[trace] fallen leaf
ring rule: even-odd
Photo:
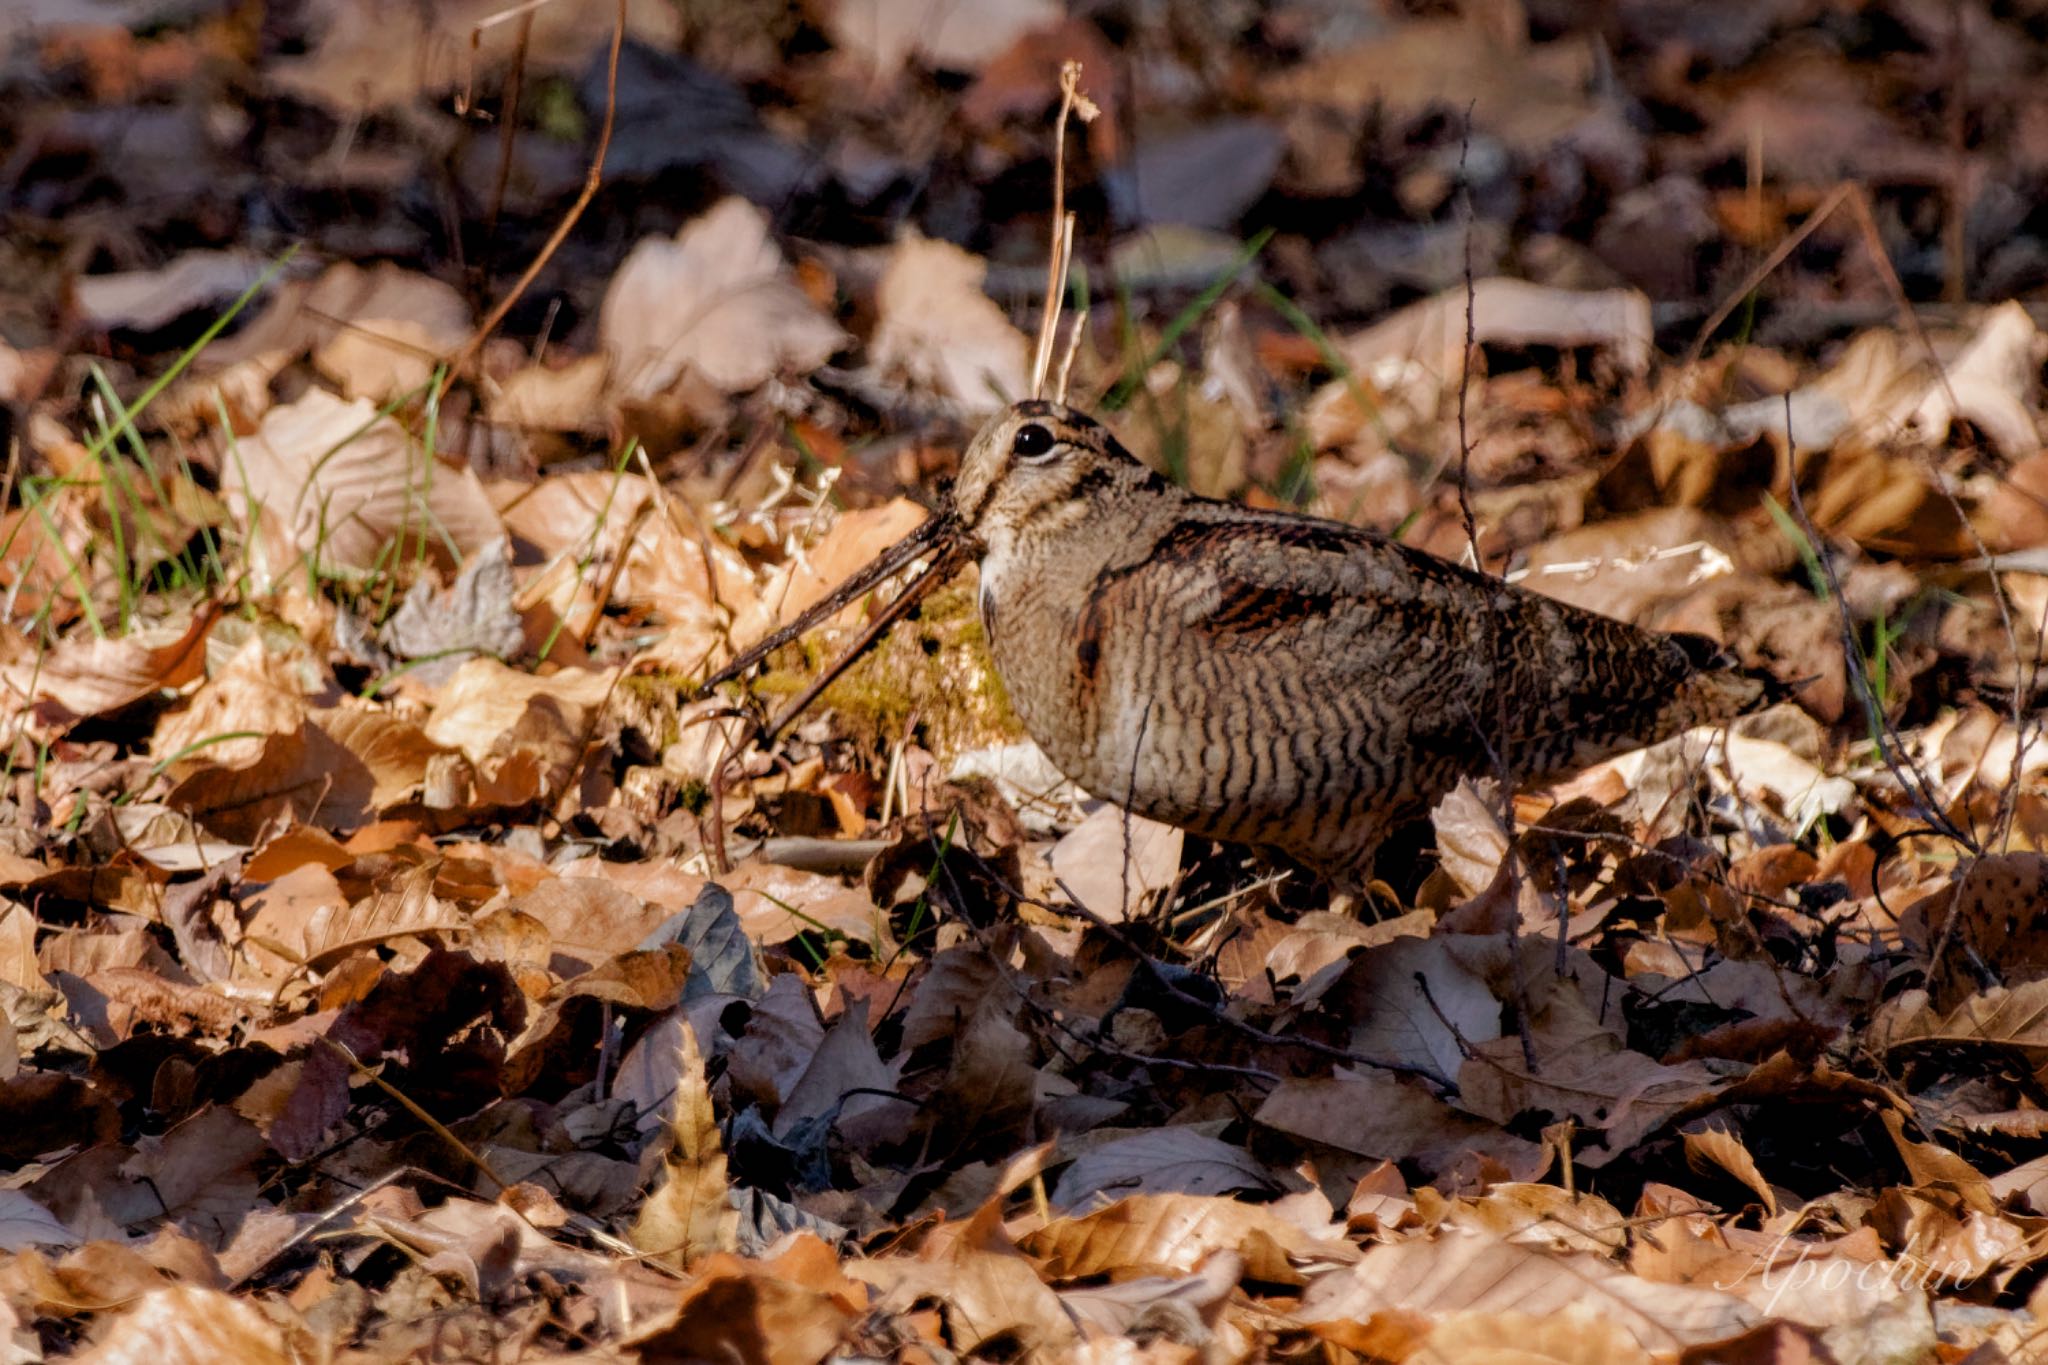
[[[192,310],[230,301],[261,277],[267,264],[253,253],[237,250],[195,250],[184,252],[163,267],[78,277],[72,289],[82,323],[96,329],[130,328],[143,331],[159,329]]]
[[[503,537],[503,526],[472,472],[446,468],[429,458],[393,418],[380,416],[368,399],[346,401],[315,387],[293,403],[270,409],[255,434],[239,440],[224,475],[230,502],[253,540],[265,548],[270,573],[280,576],[304,556],[326,571],[358,574],[423,554],[440,557],[444,544],[465,556]]]
[[[987,263],[953,244],[908,233],[895,246],[877,288],[876,302],[880,320],[869,345],[872,365],[951,399],[970,412],[989,412],[1027,395],[1030,342],[982,291]]]
[[[797,287],[760,211],[743,200],[729,197],[679,230],[673,240],[651,237],[639,242],[615,274],[601,304],[598,332],[612,362],[612,392],[629,399],[651,399],[670,390],[687,371],[722,393],[746,392],[783,370],[806,371],[821,364],[846,343],[846,337]]]
[[[1106,802],[1052,848],[1048,856],[1053,870],[1070,897],[1094,914],[1113,923],[1122,923],[1142,913],[1155,895],[1173,884],[1179,871],[1184,837],[1180,829],[1137,816]]]
[[[1065,18],[1064,7],[1056,0],[835,0],[829,9],[828,30],[838,48],[861,58],[878,77],[893,77],[913,55],[941,70],[976,71],[1032,31],[1057,25]]]
[[[682,1270],[712,1252],[730,1250],[734,1245],[739,1216],[728,1195],[727,1164],[700,1053],[693,1032],[686,1026],[678,1033],[674,1092],[664,1137],[650,1152],[659,1154],[658,1175],[626,1236],[637,1249],[663,1263]]]

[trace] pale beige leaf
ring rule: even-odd
[[[869,349],[875,367],[946,396],[972,411],[991,411],[1028,395],[1030,342],[982,291],[987,262],[950,243],[910,234],[897,244],[877,288],[878,323]]]
[[[821,928],[882,949],[893,943],[886,916],[864,892],[819,874],[756,860],[741,864],[719,880],[733,894],[735,909],[748,936],[761,944],[783,943],[800,934]]]
[[[1242,1257],[1247,1273],[1254,1279],[1280,1284],[1304,1284],[1303,1266],[1351,1262],[1358,1253],[1343,1240],[1341,1225],[1332,1224],[1327,1237],[1317,1237],[1275,1213],[1272,1207],[1224,1197],[1168,1194],[1133,1196],[1081,1216],[1058,1217],[1023,1240],[1024,1249],[1045,1260],[1048,1275],[1061,1279],[1101,1276],[1167,1275],[1191,1273],[1213,1252],[1228,1250]]]
[[[423,389],[434,377],[437,367],[464,344],[471,330],[470,308],[458,290],[443,282],[383,261],[365,269],[342,261],[323,274],[306,298],[306,308],[327,334],[313,350],[313,365],[339,385],[347,398],[366,398],[379,403]]]
[[[1603,1317],[1597,1309],[1583,1305],[1568,1305],[1556,1315],[1539,1317],[1521,1313],[1465,1313],[1454,1316],[1434,1328],[1422,1350],[1413,1359],[1413,1365],[1651,1365],[1648,1351],[1620,1325]]]
[[[1362,1322],[1379,1312],[1406,1311],[1435,1316],[1459,1313],[1515,1313],[1544,1318],[1579,1303],[1624,1331],[1641,1349],[1664,1353],[1733,1336],[1760,1320],[1761,1315],[1741,1299],[1714,1290],[1644,1281],[1598,1258],[1582,1254],[1556,1255],[1475,1233],[1450,1232],[1428,1241],[1415,1240],[1372,1246],[1356,1264],[1311,1282],[1295,1315],[1301,1323]]]
[[[522,721],[537,710],[546,713],[545,731],[571,742],[579,749],[618,678],[615,670],[565,669],[544,677],[516,670],[487,657],[468,661],[443,688],[425,727],[426,738],[434,744],[461,752],[480,768],[515,733]]]
[[[1337,344],[1357,378],[1403,401],[1427,404],[1460,381],[1469,310],[1474,342],[1514,346],[1601,347],[1610,351],[1625,370],[1638,374],[1647,368],[1655,338],[1648,297],[1635,290],[1573,291],[1502,277],[1476,280],[1468,300],[1465,288],[1450,289],[1416,303]],[[1316,392],[1309,405],[1308,427],[1317,445],[1339,444],[1358,432],[1363,422],[1349,384],[1336,380]]]
[[[0,1189],[0,1252],[13,1253],[29,1247],[65,1247],[77,1245],[80,1239],[45,1207],[23,1192],[12,1189]]]
[[[604,410],[602,398],[609,368],[603,355],[592,354],[558,367],[539,364],[527,365],[492,382],[486,396],[492,420],[529,429],[562,432],[582,431],[601,421]]]
[[[2037,392],[2044,345],[2042,335],[2024,304],[2011,300],[1988,311],[1975,335],[1905,419],[1904,434],[1929,444],[1945,441],[1951,423],[1962,419],[1981,429],[2010,461],[2023,459],[2040,452],[2041,442],[2029,403]]]
[[[267,264],[253,253],[237,250],[197,250],[185,252],[160,268],[81,276],[74,282],[73,295],[81,322],[94,329],[132,328],[145,331],[161,328],[190,310],[231,300],[262,276]]]
[[[35,943],[38,922],[31,907],[0,896],[0,982],[25,991],[38,991],[45,988],[37,958]]]
[[[271,409],[254,435],[239,440],[224,462],[223,477],[236,514],[261,537],[273,573],[281,573],[306,555],[331,572],[365,571],[378,564],[391,544],[435,550],[445,541],[465,555],[502,535],[502,525],[472,472],[445,467],[430,459],[395,420],[381,416],[368,400],[345,401],[321,389],[310,389],[294,403]]]
[[[1556,1185],[1525,1182],[1504,1182],[1475,1197],[1454,1202],[1447,1211],[1445,1221],[1509,1241],[1559,1251],[1578,1251],[1609,1256],[1626,1248],[1628,1221],[1613,1205],[1593,1194],[1574,1194]]]
[[[944,71],[977,71],[1027,33],[1059,24],[1066,15],[1060,0],[835,0],[829,11],[828,29],[837,47],[859,56],[877,77],[892,77],[913,55]]]
[[[1054,846],[1049,855],[1053,871],[1070,897],[1104,920],[1120,924],[1147,909],[1151,897],[1172,885],[1179,871],[1184,837],[1182,830],[1135,815],[1106,802]]]
[[[295,1356],[286,1349],[283,1331],[250,1302],[210,1288],[183,1286],[150,1291],[113,1321],[107,1331],[90,1347],[72,1358],[95,1365],[290,1365]]]
[[[680,1269],[713,1252],[731,1250],[737,1241],[738,1215],[728,1195],[727,1164],[699,1049],[693,1032],[686,1025],[677,1034],[676,1084],[656,1182],[626,1235],[635,1247],[657,1260]]]
[[[600,340],[612,361],[612,392],[627,399],[647,399],[668,391],[687,370],[723,394],[754,389],[781,370],[807,371],[824,362],[847,341],[844,333],[818,310],[794,283],[761,211],[739,198],[727,198],[679,230],[673,240],[649,237],[636,246],[614,276],[600,307]]]

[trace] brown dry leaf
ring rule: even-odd
[[[383,262],[367,269],[340,261],[313,280],[293,280],[274,287],[269,304],[234,335],[211,343],[195,362],[193,377],[178,382],[161,402],[173,425],[213,426],[223,404],[241,431],[271,407],[270,383],[283,369],[310,352],[317,367],[343,385],[349,396],[384,400],[419,390],[432,376],[436,365],[467,340],[469,309],[455,289],[437,280]]]
[[[580,869],[563,869],[567,875],[552,877],[505,902],[505,907],[529,916],[546,930],[556,952],[592,965],[633,950],[672,913],[667,906],[646,901],[617,885],[593,876],[579,875]]]
[[[1271,1091],[1253,1116],[1257,1123],[1295,1137],[1367,1157],[1412,1162],[1426,1176],[1433,1177],[1465,1152],[1480,1151],[1494,1158],[1519,1179],[1534,1179],[1549,1163],[1549,1155],[1536,1144],[1452,1108],[1418,1084],[1370,1072],[1340,1072],[1327,1078],[1287,1079]]]
[[[645,1199],[626,1236],[634,1246],[660,1262],[682,1270],[707,1254],[734,1249],[739,1218],[729,1196],[726,1160],[695,1034],[686,1024],[677,1033],[674,1093],[664,1137],[649,1150],[660,1162],[656,1183]]]
[[[1519,1036],[1478,1043],[1458,1072],[1461,1108],[1503,1124],[1532,1109],[1574,1119],[1588,1132],[1604,1132],[1605,1145],[1575,1153],[1582,1165],[1597,1166],[1621,1154],[1692,1103],[1714,1092],[1726,1079],[1699,1061],[1669,1067],[1633,1050],[1595,1017],[1578,991],[1558,991],[1530,1023],[1537,1070],[1531,1071]]]
[[[611,390],[622,398],[646,401],[670,391],[687,372],[724,395],[753,389],[780,372],[813,370],[847,342],[845,334],[816,308],[795,282],[761,212],[740,198],[727,198],[679,230],[673,240],[647,237],[633,249],[610,282],[600,309],[599,334],[612,364]]]
[[[2038,1259],[2044,1220],[1983,1210],[1961,1193],[1938,1185],[1909,1190],[1893,1187],[1882,1192],[1867,1219],[1886,1245],[1898,1248],[1899,1259],[1911,1265],[1935,1268],[1941,1284],[1961,1286],[1999,1271],[1998,1280]]]
[[[424,728],[425,737],[437,746],[461,752],[475,766],[482,784],[480,794],[500,804],[520,804],[540,793],[558,791],[580,763],[602,707],[617,682],[617,670],[564,669],[544,677],[516,670],[487,657],[467,661],[442,689]]]
[[[920,506],[907,498],[897,498],[882,506],[845,512],[836,517],[821,537],[774,574],[760,592],[764,619],[750,619],[736,629],[736,637],[744,641],[774,625],[788,624],[892,545],[924,523],[930,515]],[[861,608],[855,603],[840,614],[841,625],[857,622]]]
[[[947,1075],[917,1117],[917,1122],[959,1150],[1003,1150],[1027,1137],[1036,1102],[1037,1076],[1031,1062],[1032,1041],[1004,1015],[1000,997],[974,1012],[956,1037]]]
[[[269,653],[261,637],[253,637],[180,710],[163,718],[152,740],[152,751],[175,785],[167,801],[226,837],[248,839],[282,816],[332,827],[353,827],[368,818],[374,788],[370,771],[312,720],[313,713],[301,689],[301,676],[289,658]]]
[[[320,105],[338,115],[356,116],[411,104],[423,94],[461,87],[510,60],[516,48],[532,72],[573,73],[603,47],[612,32],[612,9],[590,10],[578,5],[539,5],[533,11],[531,36],[523,42],[520,24],[486,21],[505,17],[499,0],[447,0],[426,8],[400,0],[320,0],[313,12],[318,39],[305,54],[264,62],[263,73],[269,87]],[[627,0],[628,35],[662,50],[672,50],[681,37],[681,16],[661,0]]]
[[[1475,342],[1517,346],[1598,346],[1610,350],[1624,370],[1640,375],[1648,366],[1654,341],[1649,299],[1636,290],[1572,291],[1497,276],[1475,282],[1469,308]],[[1467,291],[1458,287],[1417,303],[1338,343],[1342,357],[1360,379],[1382,391],[1411,393],[1430,402],[1459,382],[1467,328]],[[1315,393],[1307,409],[1307,427],[1318,446],[1340,445],[1361,429],[1366,420],[1345,382],[1335,380]]]
[[[859,1306],[849,1291],[823,1288],[780,1273],[798,1256],[806,1254],[804,1241],[771,1262],[747,1262],[728,1255],[711,1258],[657,1326],[642,1328],[626,1341],[644,1361],[725,1361],[740,1365],[812,1365],[837,1355],[845,1335],[859,1317]],[[813,1239],[806,1239],[829,1259],[830,1253]],[[825,1281],[815,1271],[804,1278]]]
[[[416,798],[435,758],[449,751],[428,738],[420,724],[374,703],[345,695],[337,705],[314,712],[318,728],[366,772],[370,783],[369,804],[378,813]]]
[[[1501,1007],[1488,978],[1482,941],[1450,937],[1398,939],[1361,951],[1324,998],[1343,1010],[1351,1025],[1349,1049],[1375,1059],[1420,1068],[1447,1081],[1455,1079],[1468,1045],[1482,1045],[1501,1036]]]
[[[1364,1324],[1378,1313],[1409,1312],[1435,1316],[1459,1313],[1514,1313],[1546,1318],[1579,1307],[1618,1327],[1642,1349],[1660,1353],[1726,1338],[1753,1325],[1761,1315],[1744,1301],[1727,1293],[1642,1280],[1599,1258],[1583,1254],[1555,1255],[1475,1233],[1446,1233],[1434,1239],[1399,1242],[1370,1247],[1356,1264],[1312,1281],[1294,1315],[1297,1321],[1320,1330],[1329,1324]]]
[[[1594,1308],[1570,1304],[1557,1314],[1539,1317],[1520,1313],[1463,1313],[1452,1316],[1431,1331],[1421,1350],[1411,1358],[1413,1365],[1650,1365],[1651,1354],[1621,1326],[1606,1319]]]
[[[405,874],[394,887],[366,896],[352,904],[328,899],[325,879],[312,874],[308,885],[290,884],[290,897],[281,892],[261,903],[245,934],[251,942],[291,962],[316,967],[330,964],[353,951],[401,937],[432,931],[453,932],[468,929],[468,916],[433,895],[433,868],[421,866]],[[310,905],[313,912],[302,920],[296,918]],[[287,884],[283,878],[273,889]]]
[[[1403,117],[1418,116],[1433,107],[1455,110],[1473,109],[1473,125],[1529,154],[1538,153],[1594,110],[1584,94],[1599,56],[1584,36],[1530,45],[1525,21],[1517,25],[1502,6],[1487,6],[1465,19],[1434,19],[1390,24],[1379,35],[1311,62],[1291,66],[1265,83],[1266,94],[1279,100],[1329,106],[1358,115],[1377,106]]]
[[[1023,1249],[1044,1261],[1047,1276],[1063,1280],[1097,1276],[1176,1275],[1191,1273],[1216,1251],[1229,1251],[1241,1257],[1247,1276],[1273,1284],[1305,1284],[1303,1267],[1352,1261],[1358,1252],[1343,1240],[1341,1224],[1331,1224],[1327,1237],[1316,1237],[1268,1207],[1223,1197],[1171,1194],[1133,1196],[1081,1216],[1059,1216],[1023,1240]]]
[[[1701,1132],[1683,1134],[1683,1142],[1688,1162],[1696,1171],[1717,1167],[1757,1194],[1768,1215],[1775,1217],[1778,1211],[1776,1193],[1761,1173],[1747,1147],[1732,1133],[1719,1129],[1709,1129]]]
[[[922,1298],[935,1298],[943,1307],[951,1347],[965,1354],[998,1337],[1011,1337],[1024,1355],[1043,1353],[1049,1358],[1075,1340],[1076,1330],[1055,1293],[1043,1283],[1032,1261],[1020,1252],[1004,1232],[999,1201],[990,1201],[965,1222],[937,1226],[914,1258],[895,1257],[858,1260],[846,1265],[846,1274],[883,1290],[877,1308],[900,1313]]]
[[[827,27],[837,48],[856,57],[878,79],[893,78],[913,56],[940,70],[972,72],[980,69],[1028,33],[1060,24],[1066,15],[1060,0],[834,0],[828,11]]]
[[[820,927],[885,951],[892,942],[887,915],[861,890],[846,887],[830,877],[770,863],[749,860],[719,879],[733,895],[735,907],[748,936],[761,945],[779,944]]]
[[[970,412],[988,412],[1027,395],[1030,342],[982,291],[987,262],[950,243],[923,238],[911,232],[894,248],[877,288],[878,324],[869,346],[873,366],[951,399]]]
[[[771,977],[766,993],[754,1004],[744,1032],[730,1052],[728,1070],[734,1094],[748,1098],[772,1110],[781,1108],[818,1053],[826,1033],[810,994],[796,976],[784,974]]]
[[[204,666],[204,643],[213,618],[211,612],[199,612],[189,620],[170,626],[140,629],[120,638],[96,638],[75,634],[63,638],[50,650],[0,667],[0,688],[10,711],[33,706],[37,731],[60,734],[78,720],[110,712],[161,690],[178,688],[199,676]]]
[[[609,368],[605,356],[593,353],[559,365],[540,363],[527,365],[492,380],[487,391],[488,412],[493,422],[537,431],[586,432],[601,429],[603,398]]]
[[[73,1359],[104,1365],[289,1365],[296,1358],[286,1347],[283,1331],[251,1302],[214,1289],[191,1285],[153,1290],[112,1320],[104,1334]]]
[[[25,991],[41,990],[44,985],[35,950],[37,919],[31,907],[0,896],[0,982]]]
[[[136,1223],[163,1215],[190,1233],[219,1246],[255,1203],[258,1186],[254,1165],[269,1149],[252,1124],[228,1107],[210,1107],[159,1136],[137,1138],[133,1155],[118,1167],[120,1176],[135,1183],[140,1196]]]
[[[2036,1078],[2048,1079],[2048,980],[2036,980],[2012,988],[1996,987],[1968,998],[1946,1012],[1934,1008],[1925,990],[1908,990],[1882,1008],[1864,1032],[1866,1044],[1881,1053],[1914,1046],[1972,1044],[1992,1044],[2012,1052],[2034,1070]]]
[[[1645,623],[1661,605],[1681,599],[1708,580],[1735,572],[1734,541],[1724,521],[1695,506],[1655,508],[1627,517],[1605,519],[1550,538],[1529,550],[1519,584],[1544,595],[1626,621]]]
[[[513,534],[550,557],[550,562],[523,584],[517,602],[525,610],[544,602],[573,634],[584,634],[606,604],[650,611],[670,631],[659,652],[663,660],[694,670],[722,644],[734,619],[758,615],[758,594],[752,570],[724,537],[713,532],[686,503],[668,497],[642,476],[579,471],[512,488],[501,512]]]
[[[1467,1227],[1509,1242],[1540,1247],[1559,1252],[1584,1252],[1605,1256],[1622,1252],[1628,1244],[1628,1220],[1612,1205],[1595,1195],[1569,1192],[1556,1185],[1523,1182],[1501,1182],[1477,1197],[1453,1201],[1442,1219],[1447,1225]]]
[[[901,1018],[902,1045],[907,1051],[955,1034],[960,1027],[979,1012],[984,1003],[1000,991],[999,965],[979,945],[963,945],[942,950],[931,958],[909,997],[909,1005]]]
[[[900,1136],[913,1115],[908,1101],[893,1098],[906,1057],[883,1063],[867,1026],[868,1002],[859,1000],[851,1005],[826,1032],[775,1116],[772,1131],[778,1139],[786,1139],[802,1123],[828,1117],[857,1150],[885,1139]]]
[[[440,560],[446,544],[465,556],[502,536],[503,528],[474,474],[432,461],[395,420],[381,416],[368,400],[346,401],[316,387],[292,403],[269,410],[256,433],[238,441],[223,471],[230,503],[262,551],[269,574],[280,577],[304,556],[329,572],[360,573],[393,562],[394,547],[399,563],[426,554]]]

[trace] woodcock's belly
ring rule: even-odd
[[[1319,684],[1299,660],[1206,646],[1199,635],[1127,621],[1094,633],[1071,620],[1059,631],[1015,631],[1015,612],[1032,607],[1030,588],[1019,584],[1013,598],[984,592],[984,614],[995,664],[1021,722],[1059,769],[1092,794],[1203,836],[1274,847],[1320,868],[1350,867],[1380,840],[1394,815],[1409,803],[1405,778],[1384,760],[1404,747],[1399,716],[1362,698]]]

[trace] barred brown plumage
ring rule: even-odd
[[[1341,523],[1205,500],[1169,483],[1131,457],[1098,422],[1062,404],[1036,400],[1017,404],[989,423],[969,446],[953,496],[960,534],[980,561],[982,610],[995,666],[1028,732],[1066,774],[1095,794],[1203,835],[1272,847],[1345,880],[1360,875],[1393,823],[1424,811],[1468,773],[1537,781],[1753,708],[1772,689],[1699,638],[1664,635],[1566,605]]]

